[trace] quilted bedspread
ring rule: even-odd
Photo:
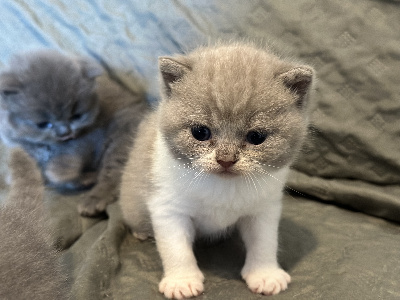
[[[260,0],[245,1],[235,0],[153,0],[145,1],[123,0],[1,0],[0,5],[0,67],[16,52],[46,47],[91,57],[99,62],[115,82],[133,90],[144,85],[148,101],[156,104],[158,97],[157,57],[185,51],[206,42],[220,39],[249,40],[270,44],[284,54],[314,66],[318,79],[312,101],[310,134],[291,172],[281,220],[279,262],[293,277],[288,290],[273,299],[400,299],[400,0],[319,0],[278,1]],[[87,195],[62,196],[48,189],[45,200],[54,233],[54,244],[61,249],[60,255],[67,267],[73,299],[163,299],[157,288],[162,275],[162,267],[154,241],[139,242],[122,227],[118,203],[110,205],[107,210],[108,219],[82,218],[77,211],[77,203]],[[211,245],[195,244],[195,253],[206,278],[204,294],[198,299],[259,299],[263,296],[252,294],[239,276],[244,260],[243,246],[238,236],[234,235],[226,240]],[[4,145],[0,147],[0,201],[7,193],[6,177],[8,171]]]

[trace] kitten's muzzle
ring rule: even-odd
[[[217,163],[221,165],[223,168],[227,170],[228,169],[232,167],[237,161],[238,160],[234,161],[230,161],[232,160],[227,161],[223,160],[217,160]]]
[[[216,172],[220,175],[227,176],[238,175],[238,173],[234,170],[232,168],[235,164],[238,161],[236,160],[217,160],[217,163],[222,167],[222,171],[221,169],[218,171]]]
[[[75,138],[75,137],[71,129],[68,125],[57,125],[55,129],[56,135],[59,140],[64,141]]]
[[[61,137],[59,137],[59,140],[62,141],[66,141],[70,140],[75,139],[75,136],[72,134],[67,136]]]

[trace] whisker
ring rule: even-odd
[[[255,163],[262,166],[265,166],[277,169],[279,169],[282,167],[275,166],[270,164],[264,163],[262,163],[252,158],[248,159],[251,161],[249,162]]]
[[[249,179],[250,179],[252,184],[253,184],[254,187],[258,197],[260,196],[259,189],[258,189],[253,177],[254,177],[254,174],[251,172],[249,172],[248,175],[249,175]]]
[[[190,183],[187,188],[189,189],[192,185],[193,184],[197,182],[199,177],[200,176],[201,176],[204,171],[202,170],[198,171],[196,174],[195,172],[195,176],[191,179]]]
[[[307,197],[304,194],[294,189],[287,185],[285,184],[287,183],[274,176],[269,172],[263,169],[264,170],[257,170],[258,172],[262,174],[267,175],[281,183],[283,183],[285,188],[290,190],[304,197]],[[294,199],[290,194],[288,194],[290,197]]]
[[[249,193],[251,193],[251,183],[249,177],[250,176],[246,173],[244,173],[244,176],[245,180],[248,190]]]
[[[203,171],[198,180],[198,182],[200,182],[205,179],[209,176],[209,173],[208,173],[204,171]]]

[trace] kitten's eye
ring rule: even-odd
[[[74,121],[79,120],[82,116],[82,114],[77,114],[79,113],[75,114],[71,117],[70,121],[71,120]]]
[[[40,129],[49,129],[53,127],[53,124],[49,122],[42,122],[35,125]]]
[[[210,139],[211,137],[211,132],[209,128],[205,126],[196,126],[191,129],[192,134],[194,138],[200,141],[205,141]]]
[[[262,132],[255,131],[251,131],[247,134],[246,138],[249,143],[254,145],[258,145],[263,143],[266,139],[267,138],[267,134]]]
[[[10,96],[15,95],[19,93],[18,90],[3,90],[1,93],[5,96]]]

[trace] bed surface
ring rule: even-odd
[[[314,66],[319,76],[312,104],[310,135],[291,173],[281,221],[279,262],[291,275],[293,281],[288,290],[273,299],[400,299],[400,13],[400,2],[363,0],[240,1],[236,0],[198,1],[54,0],[8,0],[0,2],[0,68],[13,53],[46,47],[56,48],[67,52],[91,57],[101,63],[114,81],[133,90],[139,85],[144,86],[149,101],[155,104],[158,98],[157,56],[181,53],[203,43],[220,39],[248,39],[273,45],[279,52]],[[62,196],[48,190],[45,199],[54,232],[54,244],[63,249],[60,254],[67,265],[74,299],[164,299],[156,288],[163,272],[154,241],[139,242],[129,235],[121,223],[118,204],[108,206],[108,219],[91,219],[78,216],[76,204],[87,195]],[[239,275],[245,256],[240,239],[235,235],[225,241],[211,245],[195,244],[200,268],[206,273],[205,292],[199,299],[257,299],[262,297],[250,293]],[[7,193],[7,150],[0,145],[0,201]]]

